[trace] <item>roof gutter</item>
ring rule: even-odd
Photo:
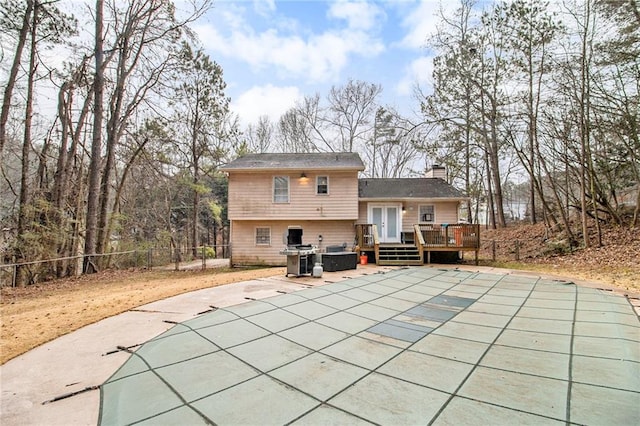
[[[287,171],[334,171],[350,171],[357,172],[365,170],[364,167],[329,167],[307,166],[278,167],[268,168],[263,167],[257,168],[258,167],[248,168],[225,168],[224,166],[219,169],[227,173],[235,172],[254,173],[260,173],[278,171],[276,172]]]
[[[472,198],[470,197],[413,197],[402,197],[368,198],[358,197],[359,201],[376,202],[394,202],[401,201],[405,202],[420,201],[466,201]]]

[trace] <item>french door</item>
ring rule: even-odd
[[[400,242],[400,235],[402,226],[401,219],[401,204],[370,204],[368,210],[368,216],[369,223],[377,225],[379,240],[382,243],[395,243]]]

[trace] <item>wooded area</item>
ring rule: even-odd
[[[198,245],[226,244],[226,177],[218,171],[219,166],[246,152],[288,152],[343,151],[358,152],[366,164],[365,177],[421,176],[430,164],[447,165],[449,181],[472,197],[465,213],[470,224],[485,220],[490,227],[507,226],[509,202],[523,197],[528,221],[545,223],[552,232],[564,232],[571,248],[602,244],[598,223],[605,222],[637,227],[640,213],[640,97],[640,6],[636,0],[566,0],[552,4],[521,0],[484,5],[483,12],[470,0],[461,0],[455,14],[442,12],[424,51],[434,55],[433,88],[415,87],[415,102],[422,115],[408,118],[381,101],[382,85],[352,79],[324,94],[309,94],[274,123],[266,117],[242,129],[238,117],[231,113],[222,68],[200,48],[191,26],[212,8],[211,1],[181,2],[179,11],[171,0],[95,0],[75,16],[55,0],[10,0],[0,3],[1,80],[4,88],[0,124],[0,250],[4,264],[85,255],[84,273],[103,268],[101,253],[151,247],[190,247],[196,257]],[[77,274],[75,263],[62,261],[39,272],[41,279]],[[21,269],[19,283],[34,282],[34,275]],[[595,235],[590,235],[588,223],[595,220]]]

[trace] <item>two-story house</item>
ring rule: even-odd
[[[288,229],[302,229],[302,243],[317,246],[320,252],[328,246],[346,245],[348,250],[356,249],[367,253],[379,263],[396,264],[420,264],[429,259],[431,251],[448,251],[475,250],[477,257],[478,237],[477,225],[458,225],[458,206],[468,199],[444,180],[444,168],[436,167],[424,178],[400,179],[358,179],[358,174],[366,168],[357,153],[264,153],[243,155],[222,168],[229,176],[228,215],[230,220],[231,264],[236,265],[264,264],[269,265],[284,265],[287,259],[279,253],[287,243]]]
[[[358,218],[358,173],[364,170],[364,164],[356,153],[268,154],[248,154],[231,162],[222,169],[229,175],[228,216],[230,220],[230,239],[232,247],[232,264],[257,264],[282,265],[286,260],[279,252],[286,244],[285,236],[289,228],[301,228],[303,232],[302,243],[323,246],[341,244],[345,242],[351,247],[355,234],[354,224]]]

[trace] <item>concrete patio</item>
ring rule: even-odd
[[[628,299],[614,292],[523,274],[422,267],[406,269],[359,267],[357,271],[326,273],[322,279],[277,277],[204,290],[151,304],[60,338],[2,366],[2,424],[320,424],[557,424],[624,425],[640,423],[640,321]],[[57,396],[85,389],[92,384],[100,388],[42,405]],[[114,352],[115,346],[131,346],[152,339],[143,345]]]

